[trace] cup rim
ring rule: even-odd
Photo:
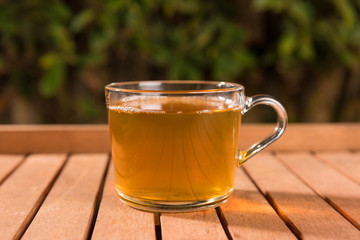
[[[243,91],[244,87],[240,84],[231,82],[218,81],[190,80],[145,80],[143,81],[136,81],[114,82],[106,85],[105,88],[106,91],[116,92],[137,93],[159,93],[172,94],[205,93],[218,93],[239,91]],[[208,84],[214,85],[214,88],[208,89],[179,90],[166,90],[144,89],[128,89],[123,86],[130,85],[134,85],[136,84],[146,86],[165,84]]]

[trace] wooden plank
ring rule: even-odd
[[[170,239],[174,240],[179,239],[227,239],[225,232],[222,227],[220,222],[214,209],[210,209],[208,210],[195,212],[181,213],[161,213],[161,223],[162,233],[163,239]]]
[[[299,152],[297,153],[281,153],[277,154],[284,164],[286,165],[313,189],[326,200],[355,226],[360,230],[360,186],[326,164],[318,160],[308,152]]]
[[[139,211],[129,207],[120,201],[115,190],[114,181],[114,171],[113,164],[110,165],[102,198],[95,227],[93,232],[92,239],[99,239],[103,240],[110,239],[155,239],[155,230],[154,215],[150,213]]]
[[[320,159],[324,161],[351,179],[359,184],[360,184],[360,152],[354,153],[352,153],[348,151],[330,151],[326,152],[316,152],[316,156]]]
[[[24,155],[8,155],[0,154],[0,186],[6,178],[22,163],[24,159]]]
[[[110,152],[110,139],[107,125],[0,125],[0,153],[51,153],[55,152],[86,153],[93,153]]]
[[[259,187],[268,200],[282,217],[285,222],[290,226],[298,238],[305,239],[360,239],[360,232],[349,222],[308,187],[296,176],[294,175],[272,155],[268,153],[262,153],[256,157],[245,163],[244,167]]]
[[[289,124],[285,132],[282,137],[268,148],[268,150],[278,151],[309,150],[317,151],[322,150],[360,150],[360,124],[355,123],[345,124],[346,123],[336,124],[322,123],[320,124]],[[264,138],[267,132],[271,132],[274,125],[254,124],[245,125],[245,123],[241,131],[241,140],[242,150],[244,146],[250,146],[256,142]]]
[[[24,235],[22,239],[83,239],[87,238],[93,217],[94,209],[106,168],[108,160],[108,154],[75,154],[70,157],[67,163],[47,197]]]
[[[259,239],[263,240],[270,239],[268,240],[277,239],[297,239],[280,218],[262,195],[244,173],[244,172],[238,168],[235,182],[234,191],[228,202],[222,205],[221,208],[226,220],[233,239],[248,239],[252,240]]]
[[[107,125],[100,125],[0,125],[0,153],[21,153],[44,152],[70,152],[74,153],[79,152],[91,153],[98,152],[110,152],[110,139]],[[360,124],[356,123],[339,123],[337,124],[290,124],[282,137],[275,143],[271,145],[269,149],[274,150],[330,150],[360,150]],[[243,124],[241,130],[241,144],[243,150],[266,136],[274,128],[274,124]]]
[[[0,220],[0,239],[8,239],[19,238],[33,218],[48,192],[52,184],[64,163],[66,159],[66,154],[34,154],[27,157],[25,161],[0,187],[0,211],[1,215]]]

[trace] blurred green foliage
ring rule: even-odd
[[[297,0],[288,1],[284,0],[255,0],[255,7],[261,11],[269,11],[282,15],[282,30],[276,44],[276,51],[278,59],[290,65],[294,65],[304,62],[322,63],[324,60],[327,64],[331,62],[347,66],[351,66],[359,62],[360,53],[359,49],[360,43],[360,32],[359,13],[360,1],[342,0],[303,1]]]
[[[293,121],[301,121],[304,111],[301,107],[309,93],[295,86],[307,83],[309,78],[316,79],[336,66],[348,72],[358,68],[360,60],[360,30],[359,21],[360,0],[324,0],[314,1],[292,0],[260,0],[248,1],[246,6],[239,1],[169,0],[103,0],[59,1],[25,0],[17,1],[5,0],[0,3],[0,76],[1,80],[0,117],[1,122],[104,122],[106,118],[103,96],[103,86],[110,82],[149,79],[202,79],[243,82],[256,92],[263,91],[275,94],[286,101]],[[36,116],[21,119],[13,111],[28,111]],[[338,101],[355,101],[346,98],[340,93]],[[350,80],[343,80],[342,88],[346,88]],[[341,120],[332,115],[332,120]],[[357,118],[351,115],[347,120]],[[339,112],[338,106],[334,111]]]

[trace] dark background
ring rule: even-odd
[[[80,0],[76,1],[34,0],[2,0],[0,4],[0,123],[105,123],[107,118],[104,100],[104,86],[108,83],[117,81],[179,79],[230,81],[244,84],[247,95],[264,93],[272,95],[282,102],[288,112],[290,122],[360,122],[360,1],[352,0],[230,0],[226,1],[204,0]],[[274,120],[274,113],[265,107],[258,107],[246,114],[245,121],[267,122]]]

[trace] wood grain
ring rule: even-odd
[[[338,124],[322,123],[320,124],[289,124],[282,137],[268,148],[268,150],[278,151],[311,150],[315,151],[322,150],[329,150],[333,151],[338,150],[360,150],[360,124],[356,123],[348,124],[344,123]],[[266,134],[272,131],[273,125],[263,124],[258,125],[256,124],[243,124],[241,131],[241,146],[250,146],[256,142],[264,138]]]
[[[271,206],[244,173],[241,169],[238,169],[236,175],[234,191],[228,202],[222,205],[221,208],[226,219],[233,239],[246,239],[253,240],[258,239],[263,240],[270,239],[268,240],[277,239],[297,239],[280,218]]]
[[[227,239],[225,232],[222,227],[216,213],[214,209],[210,209],[208,210],[195,212],[183,213],[165,213],[161,214],[161,223],[162,233],[163,239],[170,239],[174,240],[179,239]]]
[[[75,154],[70,157],[67,163],[37,214],[29,227],[25,233],[22,239],[85,239],[88,235],[93,215],[94,208],[96,203],[96,197],[99,191],[108,160],[108,154]]]
[[[348,152],[350,151],[329,151],[325,152],[316,152],[316,156],[320,159],[324,161],[351,179],[356,182],[360,185],[360,152],[354,153]]]
[[[0,153],[52,153],[56,152],[61,153],[93,153],[110,152],[110,139],[107,125],[0,125]]]
[[[286,165],[314,190],[325,199],[335,208],[340,212],[360,230],[360,186],[352,181],[323,162],[316,160],[316,157],[306,152],[300,152],[296,153],[281,153],[277,154],[284,164]]]
[[[102,240],[111,239],[135,239],[155,239],[155,230],[154,215],[150,213],[139,211],[129,207],[121,202],[115,190],[114,180],[115,178],[113,164],[110,164],[102,199],[95,227],[93,232],[92,239],[98,239]]]
[[[283,137],[265,151],[244,164],[245,174],[240,171],[233,196],[221,208],[232,237],[240,239],[289,239],[295,235],[300,239],[360,239],[359,223],[360,149],[360,124],[290,124]],[[106,154],[97,154],[93,155],[88,153],[111,152],[107,125],[0,125],[0,240],[24,237],[24,239],[77,239],[86,238],[91,229],[96,199],[106,166]],[[92,235],[92,239],[156,239],[154,214],[132,209],[120,201],[114,189],[114,172],[111,164],[99,210]],[[199,212],[161,215],[162,239],[227,239],[214,209]],[[273,130],[273,124],[243,124],[241,131],[241,150],[262,139]],[[66,154],[31,154],[22,161],[22,154],[37,152],[48,153],[60,152],[69,153],[86,153],[76,160],[75,155],[66,162]],[[293,232],[292,234],[284,225],[284,221]],[[271,155],[269,150],[276,151],[276,155]],[[274,208],[282,219],[275,214]],[[92,157],[103,160],[91,160]],[[314,155],[308,154],[314,150]]]
[[[55,178],[66,160],[66,154],[35,154],[29,156],[25,161],[0,187],[0,211],[1,215],[0,220],[0,239],[15,239],[20,237],[36,213],[38,209],[49,190]]]
[[[24,158],[24,155],[8,155],[0,154],[0,186],[4,180],[21,164]]]
[[[360,232],[349,222],[345,219],[335,210],[294,175],[272,155],[268,153],[261,153],[260,155],[243,165],[247,171],[263,193],[282,217],[292,228],[299,238],[304,239],[360,239]]]
[[[70,152],[74,153],[79,152],[87,153],[102,152],[110,152],[110,139],[107,125],[0,125],[0,153],[4,153],[65,152]],[[268,149],[279,151],[294,150],[360,150],[360,124],[348,124],[342,123],[340,124],[290,124],[281,138],[275,143],[271,145]],[[275,124],[243,124],[241,128],[241,150],[246,148],[263,139],[273,130]]]

